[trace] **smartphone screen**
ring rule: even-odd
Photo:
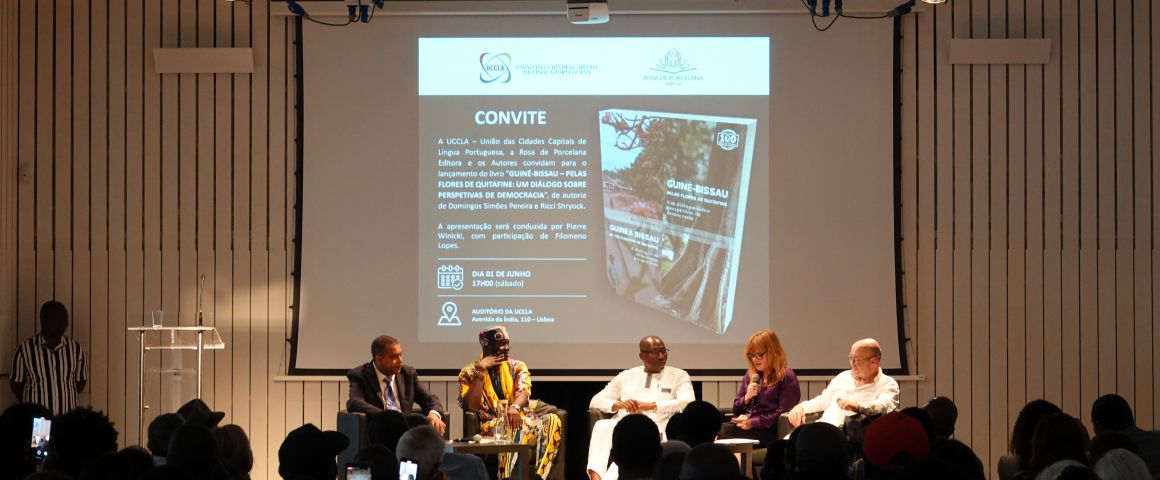
[[[36,459],[44,459],[47,455],[48,443],[50,439],[51,427],[51,420],[41,417],[37,417],[33,419],[30,445],[34,450]]]
[[[347,473],[346,478],[349,480],[371,480],[371,465],[362,463],[349,463],[346,467]]]
[[[400,459],[399,466],[399,480],[414,480],[417,478],[418,470],[418,465],[414,460],[408,459]]]

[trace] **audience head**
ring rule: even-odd
[[[1146,464],[1136,454],[1124,449],[1115,449],[1106,453],[1098,462],[1093,465],[1093,471],[1103,480],[1148,480],[1152,479]]]
[[[20,403],[7,408],[0,416],[0,480],[19,480],[36,470],[36,464],[26,460],[24,450],[29,444],[29,439],[33,418],[39,417],[52,418],[51,412],[43,406],[33,403]]]
[[[704,401],[697,400],[690,403],[684,409],[679,428],[679,438],[693,448],[705,443],[712,443],[720,429],[723,422],[720,411],[713,405]]]
[[[680,434],[679,431],[681,418],[683,417],[683,413],[679,412],[669,418],[665,428],[665,440],[677,440]]]
[[[1035,427],[1028,470],[1033,474],[1038,474],[1049,466],[1064,460],[1071,460],[1085,466],[1087,461],[1085,443],[1085,435],[1079,423],[1069,415],[1062,413],[1053,413],[1042,418]]]
[[[397,450],[398,441],[410,427],[406,419],[400,412],[392,410],[385,410],[371,416],[368,426],[368,441],[372,444],[378,444],[386,446],[394,451]]]
[[[404,418],[408,426],[408,429],[428,425],[430,425],[428,418],[422,414],[415,412],[407,414]]]
[[[1031,446],[1036,426],[1040,420],[1048,415],[1062,412],[1057,406],[1045,400],[1040,399],[1027,403],[1020,412],[1013,426],[1009,448],[1009,452],[1019,458],[1019,470],[1027,470],[1032,452]]]
[[[45,302],[42,306],[39,313],[43,333],[50,336],[58,337],[66,333],[69,323],[68,321],[69,317],[67,309],[61,302],[53,300]]]
[[[763,385],[772,386],[784,378],[788,365],[785,352],[776,333],[769,329],[758,331],[749,337],[744,352],[749,367],[748,374],[752,375],[758,372],[763,372],[761,376]]]
[[[683,462],[688,452],[673,452],[665,455],[658,461],[653,473],[653,480],[678,480],[681,473]]]
[[[797,441],[801,433],[801,428],[795,428],[790,434],[787,440],[786,448],[783,457],[783,463],[787,472],[793,472],[797,470],[796,459],[796,449]]]
[[[214,435],[210,429],[199,423],[187,422],[176,430],[172,435],[169,446],[166,464],[175,465],[184,469],[199,479],[206,479],[212,474],[218,465],[219,458],[218,453],[219,447]]]
[[[288,433],[278,451],[279,464],[278,473],[285,479],[305,479],[333,480],[337,475],[337,463],[336,456],[349,445],[349,440],[340,433],[332,431],[322,431],[312,424],[306,424]]]
[[[218,460],[232,478],[247,478],[253,466],[254,460],[250,442],[246,433],[239,425],[229,424],[224,426],[216,428],[212,431],[218,446]]]
[[[982,462],[970,448],[958,440],[946,439],[939,439],[932,444],[929,457],[949,462],[957,466],[958,471],[962,473],[964,480],[986,480],[986,471]]]
[[[118,433],[108,418],[102,413],[86,407],[75,409],[56,417],[53,421],[51,428],[52,445],[54,452],[53,469],[60,471],[74,478],[78,477],[84,465],[91,460],[101,455],[117,451],[117,441]]]
[[[823,471],[845,473],[847,466],[848,444],[845,434],[838,428],[828,423],[819,422],[801,426],[795,442],[795,467],[798,472],[819,472]]]
[[[650,418],[642,414],[632,414],[621,419],[614,428],[613,432],[610,459],[617,464],[620,469],[622,478],[627,473],[632,473],[634,477],[649,477],[661,455],[661,445],[659,432]]]
[[[1091,411],[1091,419],[1096,435],[1108,430],[1121,430],[1135,425],[1132,411],[1127,401],[1121,396],[1114,394],[1108,394],[1099,398],[1093,403]]]
[[[685,442],[678,440],[669,440],[661,443],[661,456],[662,458],[673,453],[680,453],[687,454],[692,448]]]
[[[75,480],[67,474],[58,471],[48,470],[42,470],[30,474],[23,478],[23,480]]]
[[[139,477],[138,480],[197,480],[189,472],[179,467],[172,465],[160,465],[152,468]]]
[[[443,459],[446,445],[442,437],[432,426],[424,426],[408,430],[399,441],[396,452],[397,458],[402,459],[406,458],[415,460],[418,464],[418,473],[417,480],[435,480],[439,474],[439,467]]]
[[[178,409],[176,413],[182,417],[186,423],[195,423],[200,424],[209,429],[216,428],[225,415],[225,412],[215,412],[211,410],[205,402],[200,399],[193,399],[188,402]]]
[[[949,397],[937,397],[928,401],[922,408],[925,411],[930,415],[934,428],[935,436],[939,438],[948,438],[953,435],[955,425],[957,421],[958,413],[957,407]]]
[[[394,480],[397,478],[398,466],[398,461],[394,451],[383,445],[372,444],[364,448],[357,453],[354,458],[354,462],[359,463],[371,464],[371,480]]]
[[[896,473],[900,468],[913,459],[928,457],[930,444],[927,434],[918,420],[900,413],[889,413],[875,420],[866,428],[863,438],[863,454],[868,463],[879,469]]]
[[[926,458],[913,460],[899,470],[894,476],[894,480],[928,480],[932,479],[945,480],[970,480],[964,474],[958,465],[947,460],[939,458]]]
[[[170,440],[174,432],[186,422],[183,417],[175,413],[158,415],[149,425],[147,430],[148,438],[146,446],[152,454],[161,457],[166,457]]]
[[[135,447],[130,447],[115,453],[108,453],[93,459],[84,467],[78,480],[114,480],[137,479],[147,471],[153,468],[153,459],[149,452]]]
[[[1069,460],[1064,460],[1050,465],[1041,472],[1034,478],[1037,480],[1101,480],[1090,469],[1081,463]]]
[[[678,480],[731,480],[740,478],[740,470],[738,461],[732,452],[725,446],[710,442],[693,447],[684,458]]]
[[[782,439],[771,441],[766,447],[766,454],[760,474],[760,480],[779,480],[786,474],[785,461],[785,453],[788,440]]]
[[[1124,433],[1111,430],[1107,430],[1092,439],[1090,446],[1088,450],[1089,464],[1094,466],[1107,452],[1117,449],[1124,449],[1136,454],[1139,454],[1139,448],[1137,443]]]
[[[918,420],[927,434],[929,442],[933,443],[935,441],[936,437],[934,429],[933,420],[929,414],[924,410],[918,407],[909,407],[901,410],[901,413]]]

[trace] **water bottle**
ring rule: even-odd
[[[497,421],[493,428],[494,432],[494,439],[497,444],[507,444],[510,442],[509,437],[509,431],[506,411],[505,407],[498,416]]]

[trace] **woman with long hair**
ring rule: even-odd
[[[784,350],[777,335],[771,330],[762,330],[750,336],[744,351],[748,369],[733,405],[733,417],[728,424],[723,425],[719,437],[724,438],[747,438],[757,440],[763,445],[777,439],[778,422],[781,415],[787,412],[800,402],[801,396],[800,388],[795,373],[789,368]]]

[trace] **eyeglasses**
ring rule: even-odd
[[[764,352],[760,352],[762,353],[747,353],[746,356],[749,360],[753,360],[755,359],[759,360],[763,359],[766,353]]]
[[[867,361],[874,358],[877,358],[877,356],[873,356],[862,358],[861,359],[851,356],[847,356],[848,361],[852,366],[856,366],[862,362]]]
[[[641,353],[650,355],[655,356],[665,355],[672,351],[671,349],[664,348],[657,350],[641,350]]]

